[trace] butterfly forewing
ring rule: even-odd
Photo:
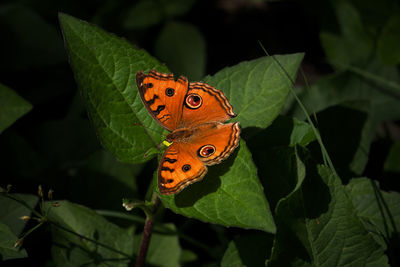
[[[152,70],[147,75],[142,72],[138,72],[136,76],[137,84],[142,101],[149,112],[158,123],[163,127],[171,131],[175,130],[178,123],[181,119],[183,100],[186,94],[188,87],[188,82],[186,78],[182,76],[175,81],[173,74],[164,74]]]
[[[191,82],[187,93],[187,97],[183,106],[182,117],[179,123],[181,127],[191,127],[205,123],[214,122],[222,122],[231,119],[237,115],[233,112],[233,107],[232,107],[223,93],[219,90],[205,83],[199,82]],[[198,105],[190,105],[189,98],[188,97],[192,96],[198,96],[201,100]]]

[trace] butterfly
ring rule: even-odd
[[[187,77],[181,76],[175,80],[173,74],[161,73],[151,69],[147,75],[141,70],[136,75],[137,85],[143,104],[157,123],[170,132],[166,137],[166,141],[172,143],[165,151],[159,164],[158,173],[158,185],[160,193],[165,195],[176,194],[189,185],[202,179],[207,174],[207,166],[218,164],[229,156],[239,144],[240,134],[239,123],[221,123],[237,116],[230,103],[221,91],[203,82],[188,82]]]

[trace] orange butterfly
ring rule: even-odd
[[[160,162],[158,173],[158,186],[161,193],[165,195],[178,193],[187,186],[202,179],[207,172],[207,166],[217,164],[228,157],[239,144],[240,134],[239,122],[223,124],[223,122],[236,116],[231,105],[221,91],[205,83],[199,82],[188,82],[187,78],[182,76],[175,80],[173,74],[166,74],[151,70],[147,75],[140,71],[136,74],[137,85],[143,103],[149,112],[160,125],[171,132],[166,136],[166,140],[172,143],[166,150]]]

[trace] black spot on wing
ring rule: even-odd
[[[158,105],[156,110],[151,110],[154,115],[159,115],[160,112],[165,109],[165,105]]]
[[[150,106],[153,104],[154,104],[155,100],[159,98],[158,95],[154,95],[153,98],[145,102]]]
[[[178,160],[177,159],[173,159],[166,157],[165,156],[164,161],[171,163],[174,163]]]
[[[173,169],[166,167],[161,167],[161,171],[168,171],[172,173],[172,171],[173,173],[175,169]]]

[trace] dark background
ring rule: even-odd
[[[94,208],[122,210],[119,200],[115,203],[111,201],[113,194],[108,188],[118,191],[121,199],[124,194],[133,194],[142,199],[148,185],[147,177],[138,180],[135,190],[116,187],[111,180],[87,167],[88,157],[101,148],[84,110],[63,45],[62,35],[58,22],[58,12],[62,12],[92,23],[108,31],[127,39],[133,44],[144,49],[154,56],[156,40],[166,23],[173,21],[195,26],[204,39],[206,50],[202,56],[205,60],[204,75],[211,75],[225,67],[234,65],[240,62],[266,56],[259,43],[263,44],[269,54],[282,54],[305,52],[305,58],[302,67],[310,83],[333,71],[327,62],[319,38],[321,30],[338,31],[334,10],[329,1],[252,1],[248,0],[226,1],[191,1],[186,11],[161,16],[150,23],[139,26],[127,25],[129,11],[140,1],[88,1],[66,0],[60,1],[40,0],[2,1],[0,5],[0,32],[2,39],[0,43],[0,82],[14,90],[33,105],[33,109],[0,136],[1,185],[12,184],[14,192],[35,194],[40,183],[46,188],[54,188],[56,199],[67,199]],[[241,230],[209,225],[164,211],[166,220],[176,223],[180,228],[189,230],[192,236],[209,244],[229,242],[221,239],[239,234]],[[50,251],[51,244],[48,229],[42,228],[25,241],[29,259],[13,260],[6,263],[14,266],[31,263],[52,266]],[[392,141],[385,138],[376,138],[372,145],[371,159],[366,168],[365,175],[377,179],[383,174],[382,167]],[[154,159],[138,170],[142,173],[149,173],[158,165]],[[358,8],[363,6],[362,1],[353,1]],[[168,1],[152,1],[161,5],[167,5]],[[180,36],[179,42],[185,43],[187,36]],[[75,113],[79,115],[79,120],[71,119]],[[397,185],[384,185],[395,190]],[[79,179],[70,179],[77,172]],[[211,260],[204,255],[203,263]],[[180,70],[170,69],[178,75]],[[392,122],[394,127],[398,127],[398,122]],[[201,258],[202,252],[196,251]],[[191,246],[182,241],[184,246]]]

